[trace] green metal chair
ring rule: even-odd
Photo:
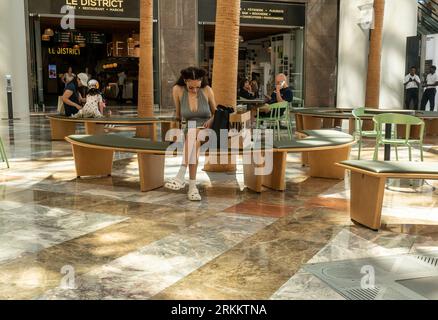
[[[7,166],[7,168],[10,168],[8,159],[6,153],[1,137],[0,138],[0,158],[2,162],[6,162]]]
[[[412,148],[414,144],[418,144],[420,148],[421,161],[424,161],[423,152],[423,141],[425,128],[425,124],[422,119],[409,115],[390,113],[377,115],[373,118],[377,131],[376,143],[374,155],[374,161],[378,160],[378,153],[380,145],[388,144],[395,147],[397,161],[399,160],[398,153],[398,146],[407,146],[409,150],[409,161],[412,161]],[[419,139],[411,139],[411,126],[420,126],[420,134]],[[405,138],[398,138],[397,129],[397,125],[401,125],[406,126]],[[385,138],[385,124],[391,124],[393,129],[392,138]]]
[[[267,129],[275,129],[278,140],[281,140],[281,122],[285,122],[287,128],[289,139],[292,139],[292,122],[290,116],[289,102],[285,101],[280,103],[270,104],[270,112],[268,116],[262,117],[260,113],[260,109],[257,110],[256,128],[259,129],[262,122],[265,124]]]
[[[355,120],[355,130],[354,135],[357,140],[358,144],[358,158],[360,161],[361,157],[361,153],[363,141],[363,138],[375,138],[377,137],[377,133],[376,126],[374,126],[374,130],[370,131],[366,131],[362,130],[363,126],[363,120],[360,118],[365,115],[365,109],[366,108],[362,107],[356,109],[352,111],[352,115],[354,116]]]

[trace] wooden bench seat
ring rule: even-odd
[[[58,115],[51,115],[46,117],[49,119],[51,128],[51,140],[63,140],[67,137],[76,133],[76,128],[78,123],[83,123],[85,127],[85,133],[88,135],[105,134],[105,125],[117,125],[138,126],[151,125],[155,127],[157,124],[161,124],[161,129],[163,137],[164,137],[167,131],[172,128],[176,128],[178,124],[173,117],[151,117],[147,118],[125,117],[114,117],[92,118],[74,118]],[[154,136],[152,140],[157,140]]]
[[[346,169],[351,171],[351,187],[350,210],[351,219],[356,222],[373,230],[378,230],[381,225],[381,216],[386,180],[388,178],[413,179],[438,179],[438,163],[417,162],[371,161],[352,160],[350,161],[343,161],[337,165],[341,168]]]
[[[91,176],[110,176],[112,172],[114,153],[116,151],[136,153],[138,157],[141,191],[150,191],[164,186],[164,175],[165,153],[171,142],[158,142],[141,139],[127,137],[113,134],[107,135],[73,135],[66,138],[66,141],[70,142],[72,146],[76,170],[78,177]]]
[[[263,186],[280,191],[285,191],[285,181],[287,153],[294,152],[307,152],[309,156],[310,176],[324,178],[344,179],[345,170],[336,166],[336,162],[347,160],[354,140],[350,135],[340,135],[324,138],[311,136],[312,132],[307,132],[308,138],[288,141],[277,141],[272,148],[259,150],[260,155],[267,159],[273,159],[273,170],[267,174],[258,174],[259,168],[265,165],[255,161],[255,156],[250,149],[251,160],[244,164],[244,174],[245,184],[248,188],[261,193]],[[162,187],[164,183],[164,168],[166,151],[172,142],[155,142],[142,139],[111,134],[109,135],[73,135],[66,138],[72,145],[76,168],[78,177],[87,176],[104,176],[111,175],[114,151],[137,153],[138,157],[140,173],[141,191],[148,191]],[[242,149],[225,151],[226,154],[232,152],[245,155],[247,151]],[[215,151],[209,151],[209,155],[215,154]]]
[[[256,192],[261,192],[264,187],[283,192],[286,188],[286,181],[287,153],[303,153],[303,163],[309,166],[309,176],[317,178],[336,179],[344,179],[345,175],[345,170],[336,166],[337,162],[348,160],[350,155],[352,145],[356,142],[351,135],[333,130],[309,130],[300,134],[305,138],[287,141],[276,141],[268,158],[273,158],[273,169],[272,173],[265,175],[254,175],[255,170],[266,165],[264,162],[262,165],[256,163],[244,164],[245,180],[245,185]],[[264,150],[264,156],[266,157],[269,150]]]

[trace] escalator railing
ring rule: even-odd
[[[418,31],[422,34],[434,34],[438,33],[438,2],[434,0],[429,0],[425,1],[418,1]]]

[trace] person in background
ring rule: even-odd
[[[250,84],[249,80],[245,79],[243,80],[242,80],[239,87],[240,87],[239,92],[239,97],[250,100],[254,100],[256,97],[254,93]]]
[[[259,98],[260,98],[259,93],[259,85],[257,81],[257,80],[252,79],[254,80],[251,80],[250,84],[252,91],[254,94],[256,99]]]
[[[64,85],[66,85],[72,81],[76,76],[73,72],[73,70],[71,66],[68,69],[67,73],[66,73],[62,76],[61,81],[62,81]]]
[[[90,80],[91,78],[92,80],[92,76],[89,72],[89,68],[87,66],[85,69],[85,72],[84,72]]]
[[[425,83],[423,85],[425,90],[421,101],[421,107],[420,109],[424,111],[426,110],[426,106],[429,101],[430,105],[430,111],[434,111],[435,107],[436,88],[438,84],[438,77],[436,73],[436,66],[431,66],[429,74],[427,74]]]
[[[189,124],[194,123],[197,131],[207,128],[211,128],[213,121],[213,117],[217,108],[212,88],[208,85],[207,72],[203,69],[194,67],[190,67],[181,71],[181,76],[173,88],[173,96],[176,109],[176,120],[185,121]],[[196,185],[196,181],[200,142],[196,140],[194,147],[189,139],[186,139],[184,147],[184,160],[176,177],[168,180],[164,187],[175,191],[183,189],[186,185],[185,180],[185,175],[187,171],[188,166],[190,179],[188,194],[188,199],[192,201],[201,201],[201,197]]]
[[[262,117],[269,116],[271,110],[269,105],[273,104],[286,101],[291,103],[293,100],[293,93],[291,89],[288,85],[286,76],[281,73],[276,76],[275,81],[276,85],[275,90],[272,94],[271,97],[267,96],[266,105],[260,109],[260,113]],[[281,116],[283,112],[284,114],[284,110],[285,109],[281,110]]]
[[[417,110],[418,109],[419,97],[419,90],[421,83],[421,81],[419,77],[416,73],[416,69],[415,67],[411,67],[410,72],[405,78],[404,84],[406,91],[406,98],[405,105],[406,109],[410,109],[411,102],[413,102],[413,110]]]
[[[118,94],[117,98],[120,104],[123,103],[123,97],[124,87],[126,82],[127,76],[124,71],[123,71],[118,74]]]
[[[74,118],[98,118],[103,117],[104,108],[105,106],[103,100],[102,94],[99,90],[99,82],[93,79],[88,82],[88,91],[86,99],[86,103],[82,109],[77,113],[71,116]]]
[[[88,82],[88,77],[84,73],[80,73],[77,77],[75,75],[70,82],[66,84],[62,98],[64,103],[65,115],[69,117],[79,112],[82,108],[82,103],[85,102],[80,93],[79,90],[80,87],[86,87]]]

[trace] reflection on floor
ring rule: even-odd
[[[200,191],[204,199],[199,203],[187,201],[185,191],[173,192],[161,189],[146,193],[139,192],[138,169],[135,156],[118,153],[112,178],[76,180],[70,145],[64,142],[50,142],[49,122],[42,117],[32,117],[30,121],[0,122],[0,133],[11,161],[11,170],[0,164],[0,298],[7,299],[345,299],[303,268],[305,264],[386,256],[438,249],[438,194],[431,186],[438,187],[437,181],[428,181],[419,188],[389,188],[385,193],[382,230],[377,233],[352,224],[349,218],[348,198],[349,180],[341,181],[308,178],[297,155],[288,155],[287,191],[283,193],[267,190],[260,195],[244,189],[242,168],[239,164],[237,174],[209,174],[199,169]],[[426,142],[426,161],[437,161],[436,138]],[[176,175],[181,158],[168,158],[166,162],[166,177]],[[370,144],[363,154],[365,159],[372,158]],[[415,150],[414,157],[418,158],[419,151]],[[403,149],[400,154],[407,156]]]

